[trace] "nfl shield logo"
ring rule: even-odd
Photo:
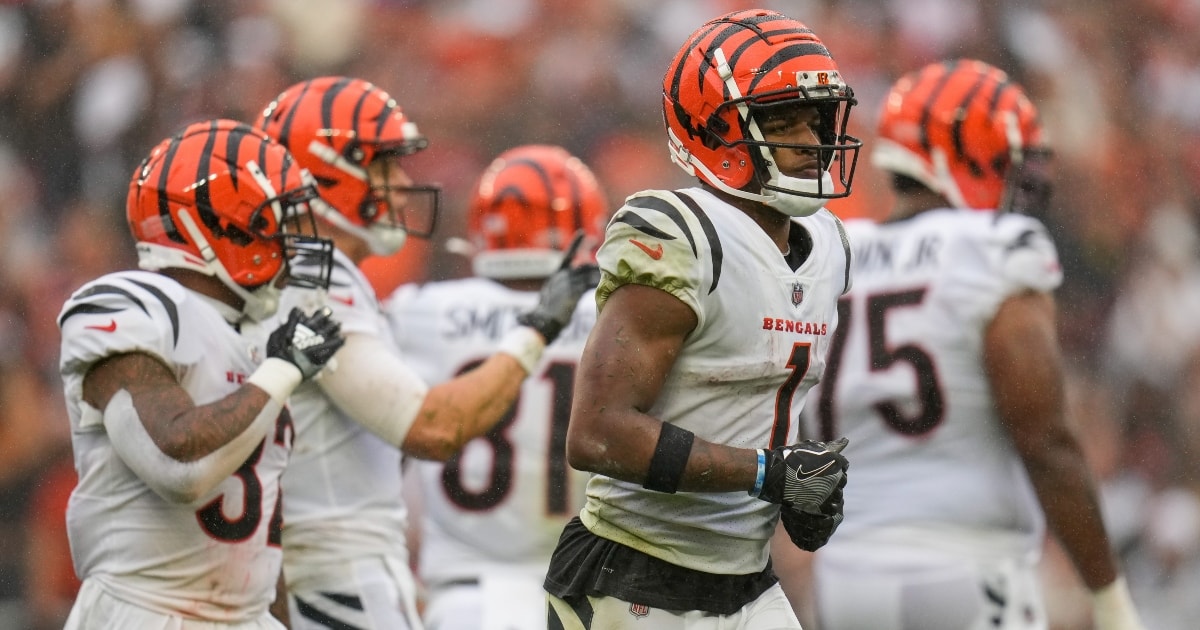
[[[649,606],[644,604],[631,603],[630,608],[630,613],[637,618],[641,618],[647,616],[649,612]]]
[[[800,282],[796,282],[792,283],[791,300],[794,306],[799,306],[803,300],[804,296],[804,289]]]

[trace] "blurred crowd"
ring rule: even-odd
[[[262,105],[297,79],[342,73],[369,79],[390,92],[431,141],[430,148],[412,159],[419,178],[445,186],[443,213],[435,240],[411,246],[396,258],[371,261],[372,277],[383,294],[399,283],[462,276],[468,265],[445,241],[464,232],[464,194],[491,157],[520,142],[559,143],[589,163],[612,196],[612,208],[637,189],[688,186],[689,180],[668,161],[660,109],[662,72],[685,36],[706,19],[732,9],[762,6],[799,18],[821,34],[859,98],[851,129],[870,146],[879,99],[894,78],[931,60],[974,56],[1006,69],[1038,103],[1058,156],[1055,203],[1043,220],[1055,234],[1067,277],[1059,296],[1061,337],[1071,370],[1070,405],[1104,496],[1107,520],[1146,624],[1155,629],[1194,628],[1200,607],[1200,364],[1200,0],[661,0],[0,0],[0,629],[60,627],[77,588],[66,547],[63,511],[75,478],[58,374],[57,310],[74,287],[107,271],[135,266],[123,210],[129,175],[154,142],[196,119],[219,117],[252,120]],[[1057,630],[1086,628],[1085,592],[1049,540],[1044,571]],[[830,206],[842,216],[879,216],[888,205],[886,181],[861,159],[852,197]]]

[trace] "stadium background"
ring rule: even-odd
[[[1071,409],[1104,492],[1107,517],[1146,623],[1153,629],[1193,628],[1200,613],[1200,244],[1200,0],[809,0],[746,2],[724,0],[0,0],[0,628],[59,628],[76,589],[61,516],[74,476],[57,369],[56,313],[70,290],[101,273],[134,265],[122,209],[129,174],[152,144],[190,121],[218,116],[249,120],[280,90],[300,78],[344,73],[369,79],[390,92],[430,139],[431,147],[415,159],[418,176],[445,186],[442,221],[435,241],[411,243],[395,260],[370,260],[372,278],[384,293],[403,281],[446,278],[466,273],[465,260],[444,250],[445,238],[463,235],[464,192],[493,155],[520,142],[559,143],[589,162],[610,194],[613,209],[636,189],[684,186],[689,181],[667,158],[660,111],[661,72],[685,36],[703,21],[728,10],[758,6],[780,10],[813,26],[830,48],[860,101],[851,126],[868,144],[882,92],[901,73],[936,59],[969,55],[997,64],[1026,86],[1042,112],[1059,158],[1056,203],[1045,219],[1057,240],[1067,276],[1059,295],[1061,334],[1069,361]],[[1086,596],[1051,540],[1044,567],[1056,629],[1086,628]],[[886,182],[863,159],[851,198],[832,205],[839,214],[877,216],[887,205]]]

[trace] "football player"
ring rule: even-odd
[[[566,465],[565,439],[577,361],[595,318],[594,296],[583,296],[570,323],[544,353],[505,419],[445,462],[414,462],[421,498],[419,576],[430,594],[424,618],[428,630],[475,629],[484,627],[545,628],[545,600],[541,587],[548,559],[565,524],[582,506],[586,475]],[[515,317],[535,305],[542,282],[560,266],[569,238],[582,229],[588,252],[598,247],[607,215],[607,201],[591,171],[577,158],[559,146],[525,145],[504,152],[485,170],[474,189],[468,216],[473,278],[399,287],[386,306],[400,349],[412,367],[429,382],[442,382],[470,369],[497,350],[500,338],[519,325]]]
[[[295,311],[271,333],[262,323],[279,305],[279,283],[323,288],[329,277],[332,243],[315,237],[305,205],[317,195],[287,151],[262,133],[235,121],[217,120],[194,124],[157,145],[132,176],[126,210],[142,270],[115,272],[84,285],[70,297],[57,320],[62,332],[61,367],[79,481],[68,502],[67,523],[75,569],[84,582],[66,625],[70,629],[177,628],[283,628],[268,612],[280,570],[280,479],[293,440],[292,424],[283,403],[296,386],[318,373],[342,342],[337,325],[324,310],[311,315]],[[298,254],[305,255],[307,275],[292,265]]]
[[[796,544],[811,550],[823,545],[841,520],[841,486],[845,479],[844,442],[800,441],[796,417],[808,391],[825,370],[825,357],[837,325],[836,301],[849,287],[850,253],[839,221],[822,204],[848,194],[860,142],[845,133],[854,96],[824,43],[802,23],[770,10],[743,10],[717,17],[694,31],[669,65],[663,81],[663,110],[671,158],[699,184],[683,190],[649,190],[630,196],[610,221],[598,257],[603,276],[595,297],[600,311],[579,366],[567,441],[570,465],[591,472],[584,509],[565,527],[546,576],[550,627],[692,629],[729,627],[773,629],[801,627],[772,570],[767,544],[781,518]]]
[[[543,350],[566,325],[593,272],[585,268],[557,268],[530,309],[519,314],[518,323],[474,369],[430,387],[400,356],[375,294],[357,265],[371,254],[387,255],[398,251],[408,236],[428,236],[435,222],[438,188],[415,183],[405,169],[405,159],[429,143],[387,92],[361,79],[330,75],[292,85],[266,107],[257,126],[291,149],[300,165],[311,171],[321,196],[312,204],[323,234],[328,234],[335,244],[333,270],[328,293],[296,288],[285,291],[282,304],[331,308],[341,323],[347,341],[334,357],[337,365],[318,381],[299,387],[289,402],[296,428],[296,448],[283,484],[286,495],[283,538],[284,564],[292,628],[354,627],[399,629],[420,627],[405,541],[407,517],[399,471],[402,451],[419,459],[446,460],[504,419],[527,375],[534,374]]]
[[[897,201],[885,222],[849,221],[846,226],[854,251],[854,289],[839,302],[839,320],[826,375],[805,415],[815,436],[848,435],[856,480],[845,489],[846,519],[836,538],[815,555],[818,618],[823,629],[1034,629],[1048,626],[1035,567],[1048,523],[1094,597],[1095,626],[1102,630],[1138,630],[1142,627],[1114,560],[1089,471],[1065,418],[1062,361],[1056,335],[1053,292],[1063,278],[1056,250],[1041,221],[1050,191],[1048,144],[1035,107],[1021,87],[998,69],[974,59],[934,63],[898,79],[884,99],[872,163],[890,174]]]

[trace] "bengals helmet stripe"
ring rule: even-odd
[[[131,177],[126,207],[127,220],[137,245],[140,268],[155,271],[167,268],[188,269],[216,277],[243,301],[245,314],[259,320],[274,310],[274,280],[282,276],[292,285],[326,287],[333,244],[316,236],[305,204],[317,196],[314,187],[306,182],[287,150],[264,134],[236,121],[219,119],[195,123],[158,144]],[[310,252],[324,262],[311,275],[293,274],[288,261],[298,251]],[[300,223],[306,219],[311,223],[307,229]]]
[[[158,212],[167,236],[172,241],[186,245],[188,241],[179,232],[170,212],[170,201],[167,195],[159,193],[156,197]],[[161,191],[167,189],[170,175],[172,171],[172,164],[179,145],[180,136],[177,136],[167,149],[163,159],[163,167],[160,173],[157,188]]]
[[[1049,178],[1045,168],[1050,157],[1037,111],[1020,86],[999,69],[978,60],[964,59],[931,64],[899,79],[885,98],[879,120],[879,136],[871,160],[881,169],[914,179],[943,196],[952,207],[966,208],[1035,211],[1049,199]]]
[[[709,46],[709,50],[721,47],[724,42],[738,34],[738,28],[746,28],[755,31],[764,42],[773,37],[798,33],[814,34],[812,30],[807,28],[782,28],[765,32],[756,27],[759,24],[776,20],[781,16],[769,15],[761,16],[754,15],[739,20],[720,18],[709,28],[700,30],[688,44],[689,48],[696,45],[714,31],[724,27],[724,33],[715,36]],[[770,60],[764,67],[777,66],[788,60],[809,55],[820,55],[832,59],[832,55],[822,43],[803,42],[789,45],[773,54]],[[682,63],[676,66],[670,90],[680,120],[691,120],[679,103],[679,87],[685,67]],[[743,54],[755,44],[756,40],[752,38],[740,44],[729,56],[727,60],[730,66],[736,66]],[[756,87],[759,82],[768,73],[763,73],[750,83]],[[715,69],[716,65],[712,59],[706,56],[706,61],[710,69]],[[704,79],[704,73],[702,72],[695,77],[702,86]],[[734,98],[725,90],[725,99]],[[696,135],[702,134],[699,128],[695,128]]]
[[[926,80],[935,80],[934,84],[930,89],[930,94],[921,113],[920,131],[921,135],[921,144],[927,151],[930,147],[929,122],[933,114],[933,106],[936,101],[950,79],[950,72],[943,73],[933,73],[940,75],[936,77],[930,77]],[[924,82],[922,79],[918,79],[918,86],[913,89],[920,89],[920,84]]]
[[[554,213],[563,211],[563,208],[556,208],[549,204],[536,204],[521,186],[515,183],[509,183],[497,192],[492,203],[493,208],[514,199],[529,212],[536,212],[544,215],[547,223],[554,222]],[[583,227],[583,205],[578,175],[574,171],[566,170],[562,174],[569,191],[569,202],[567,206],[573,218],[573,223],[562,228],[560,236],[573,234],[576,230]],[[550,173],[545,166],[537,160],[525,158],[508,161],[508,167],[512,169],[527,168],[533,172],[541,186],[541,194],[537,198],[554,199],[555,192]],[[564,246],[564,242],[556,242],[551,244],[557,248]],[[502,237],[502,243],[508,239],[507,234]]]
[[[428,141],[387,92],[367,81],[346,76],[327,76],[300,82],[289,87],[265,107],[257,126],[289,149],[301,166],[309,171],[318,184],[322,201],[312,207],[324,219],[365,242],[373,254],[389,255],[399,250],[408,235],[430,237],[436,223],[440,192],[438,185],[415,185],[399,162],[388,162],[384,182],[371,183],[369,165],[385,157],[410,155],[427,148]]]
[[[607,211],[607,201],[593,173],[578,159],[561,147],[550,145],[524,145],[505,151],[493,161],[480,177],[475,187],[469,212],[468,230],[474,249],[473,268],[475,275],[496,279],[547,278],[558,266],[564,249],[579,229],[591,240],[584,246],[593,250],[601,242]]]
[[[700,26],[676,54],[663,78],[663,113],[671,159],[688,174],[725,193],[763,204],[789,216],[807,216],[821,209],[825,200],[848,196],[861,142],[846,133],[850,110],[857,101],[826,47],[808,26],[776,12],[756,9],[732,12]],[[781,108],[816,108],[820,114],[812,128],[816,142],[804,145],[765,141],[757,119]],[[806,177],[781,173],[771,152],[782,148],[799,149],[819,157],[820,172]]]

